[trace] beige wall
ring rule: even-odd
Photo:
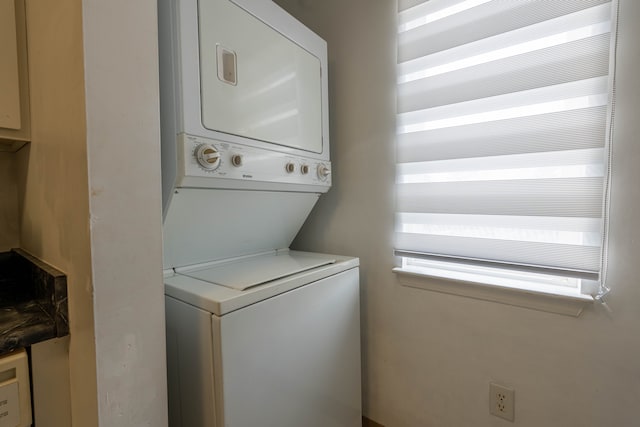
[[[334,164],[334,187],[322,198],[293,245],[297,248],[360,256],[362,277],[363,398],[365,414],[388,427],[426,427],[497,426],[509,424],[488,414],[488,383],[493,379],[516,387],[516,427],[560,426],[571,427],[633,426],[638,424],[637,405],[640,400],[640,288],[637,283],[640,272],[640,185],[640,146],[635,138],[640,132],[640,86],[636,77],[640,64],[639,30],[640,4],[633,0],[621,0],[620,47],[618,57],[618,91],[611,215],[610,285],[613,290],[608,302],[613,312],[609,315],[599,306],[592,307],[576,318],[400,286],[391,271],[394,262],[392,251],[394,158],[393,141],[395,36],[394,25],[395,1],[369,0],[337,1],[275,0],[329,41],[331,93],[331,146]]]
[[[17,176],[14,153],[0,152],[0,252],[8,251],[12,248],[19,246],[19,225],[18,202],[18,193]]]
[[[166,426],[166,395],[161,233],[156,1],[150,0],[133,2],[123,1],[62,0],[55,2],[27,0],[32,127],[32,142],[13,156],[16,165],[21,247],[68,274],[70,338],[33,346],[35,415],[38,427]],[[0,187],[0,197],[6,188]]]
[[[63,0],[55,2],[28,0],[27,6],[32,128],[32,142],[17,153],[21,223],[21,246],[29,252],[65,272],[68,278],[70,328],[71,338],[67,347],[71,401],[56,387],[54,379],[50,382],[49,396],[67,408],[65,417],[71,416],[74,426],[97,426],[95,340],[93,310],[93,292],[91,264],[86,136],[84,101],[83,51],[81,4],[80,0]],[[38,359],[47,362],[46,354]],[[35,420],[40,425],[45,420]]]

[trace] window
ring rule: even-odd
[[[613,111],[613,72],[617,3],[604,0],[513,1],[495,0],[430,0],[401,11],[398,18],[398,71],[396,253],[403,261],[398,271],[515,288],[557,295],[602,295],[606,252],[606,218],[609,174],[609,144]]]

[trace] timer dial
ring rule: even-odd
[[[220,164],[220,154],[216,148],[211,144],[202,144],[197,147],[195,155],[198,162],[200,166],[208,170],[215,170]]]

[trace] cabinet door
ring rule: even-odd
[[[20,129],[21,125],[20,110],[20,102],[18,56],[15,5],[14,0],[0,0],[0,55],[3,59],[0,63],[0,127],[11,129]]]
[[[22,145],[14,141],[28,141],[30,137],[27,61],[26,33],[24,0],[0,0],[0,58],[3,58],[0,62],[0,151],[12,150]]]

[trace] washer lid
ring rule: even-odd
[[[245,290],[252,287],[316,268],[335,263],[337,259],[305,253],[284,251],[273,255],[251,257],[229,262],[225,262],[205,267],[175,269],[179,274],[238,290]]]
[[[209,263],[207,267],[203,265],[199,268],[192,267],[190,268],[184,267],[168,272],[164,279],[166,295],[218,316],[222,316],[253,304],[258,303],[307,285],[319,282],[345,272],[355,270],[356,276],[359,263],[358,258],[335,255],[290,251],[289,254],[300,254],[319,259],[332,259],[336,262],[287,276],[244,290],[238,290],[187,276],[184,272],[207,269],[217,265],[228,264],[232,260]],[[284,251],[274,251],[267,255],[263,254],[245,257],[245,259],[266,257],[275,258]]]

